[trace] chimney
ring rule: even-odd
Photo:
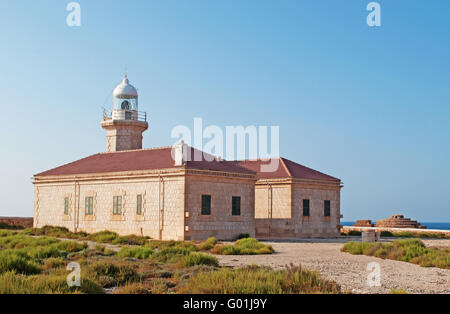
[[[172,151],[172,158],[173,158],[175,162],[175,166],[181,166],[185,165],[188,160],[188,145],[185,144],[183,140],[181,142],[173,146]]]

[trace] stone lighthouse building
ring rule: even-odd
[[[278,168],[271,172],[263,172],[265,162],[257,160],[227,161],[214,157],[181,143],[171,147],[142,149],[142,135],[148,128],[147,114],[139,111],[138,94],[126,76],[114,91],[112,111],[104,111],[101,127],[106,130],[106,151],[35,175],[33,179],[34,189],[34,227],[50,225],[66,227],[74,232],[83,231],[91,233],[106,230],[114,231],[122,235],[133,234],[149,236],[154,239],[171,240],[200,240],[213,236],[223,240],[230,240],[243,233],[263,239],[285,239],[338,236],[340,228],[340,192],[342,185],[340,180],[283,158],[277,159]],[[189,158],[200,155],[200,159]]]

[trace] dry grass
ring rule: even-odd
[[[231,269],[223,268],[217,271],[201,272],[193,277],[184,284],[179,291],[180,293],[199,294],[290,294],[339,293],[341,290],[339,286],[333,282],[328,281],[321,278],[318,273],[309,271],[298,267],[291,266],[283,270],[274,270],[264,267],[252,266],[233,270]]]
[[[413,263],[425,267],[436,267],[446,269],[450,269],[450,249],[448,248],[441,249],[433,248],[427,248],[421,240],[417,239],[409,239],[405,240],[397,240],[391,243],[384,244],[380,243],[350,242],[345,244],[341,250],[351,254],[373,256],[385,259],[389,259]]]
[[[233,245],[217,245],[213,248],[212,253],[220,255],[249,255],[270,254],[274,253],[272,246],[264,244],[253,238],[245,238],[235,242]]]

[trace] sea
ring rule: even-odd
[[[420,224],[427,227],[427,229],[442,230],[450,230],[450,222],[438,222],[440,223],[434,222],[429,222],[431,223],[423,222],[425,223],[420,222]],[[344,226],[352,226],[357,222],[342,222],[340,223]]]

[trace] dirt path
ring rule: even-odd
[[[300,264],[309,269],[319,271],[323,276],[340,284],[345,290],[357,293],[388,293],[393,289],[402,289],[412,293],[450,293],[450,270],[434,268],[425,268],[409,263],[390,260],[385,260],[373,257],[347,254],[339,251],[346,240],[338,239],[331,240],[305,241],[294,243],[276,243],[270,242],[277,254],[269,255],[247,256],[217,256],[221,266],[239,267],[254,264],[270,266],[274,268],[279,268],[292,263],[296,265]],[[381,287],[368,287],[367,282],[368,273],[367,267],[370,262],[379,262],[381,269]],[[427,246],[445,247],[450,245],[450,240],[423,240]]]

